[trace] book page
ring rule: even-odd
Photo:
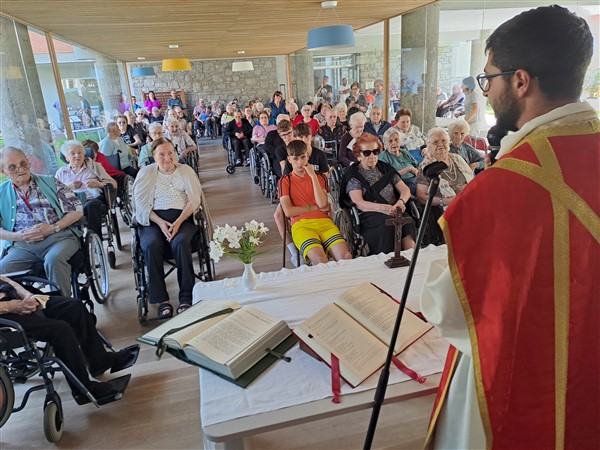
[[[281,320],[273,317],[253,307],[245,307],[238,310],[203,333],[188,341],[186,345],[194,348],[208,358],[224,366],[262,336],[274,328]]]
[[[385,360],[387,350],[385,345],[334,304],[331,303],[306,320],[295,329],[294,333],[330,365],[330,353],[337,356],[340,361],[341,375],[349,382],[355,386],[379,369]]]
[[[338,306],[366,328],[382,342],[389,345],[399,307],[398,303],[370,283],[365,283],[343,293],[339,299],[334,302]],[[432,327],[417,317],[410,311],[405,309],[395,347],[395,353],[400,352]]]
[[[201,301],[190,308],[184,313],[177,316],[139,338],[144,342],[156,344],[163,335],[171,330],[182,327],[195,321],[219,311],[229,308],[236,310],[240,308],[239,302],[231,301]],[[166,339],[177,344],[181,347],[190,339],[227,317],[223,315],[197,323],[171,335],[169,335]]]

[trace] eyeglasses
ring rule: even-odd
[[[8,165],[5,169],[10,173],[15,173],[18,171],[27,169],[29,166],[29,162],[25,160],[26,161],[22,161],[19,165],[13,165],[15,164]]]
[[[476,79],[480,87],[483,92],[487,92],[490,87],[489,83],[489,79],[501,76],[512,75],[517,71],[515,69],[510,71],[505,71],[493,74],[489,74],[482,73],[477,76]]]
[[[378,149],[374,150],[361,150],[362,155],[366,157],[368,157],[372,155],[377,156],[379,155],[381,151]]]
[[[136,115],[141,116],[145,115],[143,114],[145,113],[136,113]]]

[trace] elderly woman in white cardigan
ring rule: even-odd
[[[150,304],[158,304],[158,319],[172,318],[173,308],[165,284],[163,262],[168,245],[176,262],[179,287],[179,305],[176,313],[181,313],[190,307],[192,302],[192,290],[195,282],[192,258],[192,240],[196,232],[196,227],[193,221],[193,214],[201,205],[205,205],[202,189],[196,173],[189,166],[178,163],[174,147],[168,139],[160,138],[152,142],[152,156],[156,162],[145,167],[141,170],[133,186],[135,207],[135,216],[138,223],[138,233],[148,272]],[[208,211],[204,210],[209,225]]]

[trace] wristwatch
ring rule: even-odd
[[[61,231],[61,228],[59,224],[57,222],[54,226],[54,232],[57,233]]]

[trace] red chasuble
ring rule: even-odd
[[[597,119],[573,125],[542,127],[526,137],[492,167],[476,177],[459,196],[440,221],[448,246],[449,265],[469,330],[478,400],[488,448],[596,448],[600,443],[600,128]],[[447,364],[447,375],[453,365]]]

